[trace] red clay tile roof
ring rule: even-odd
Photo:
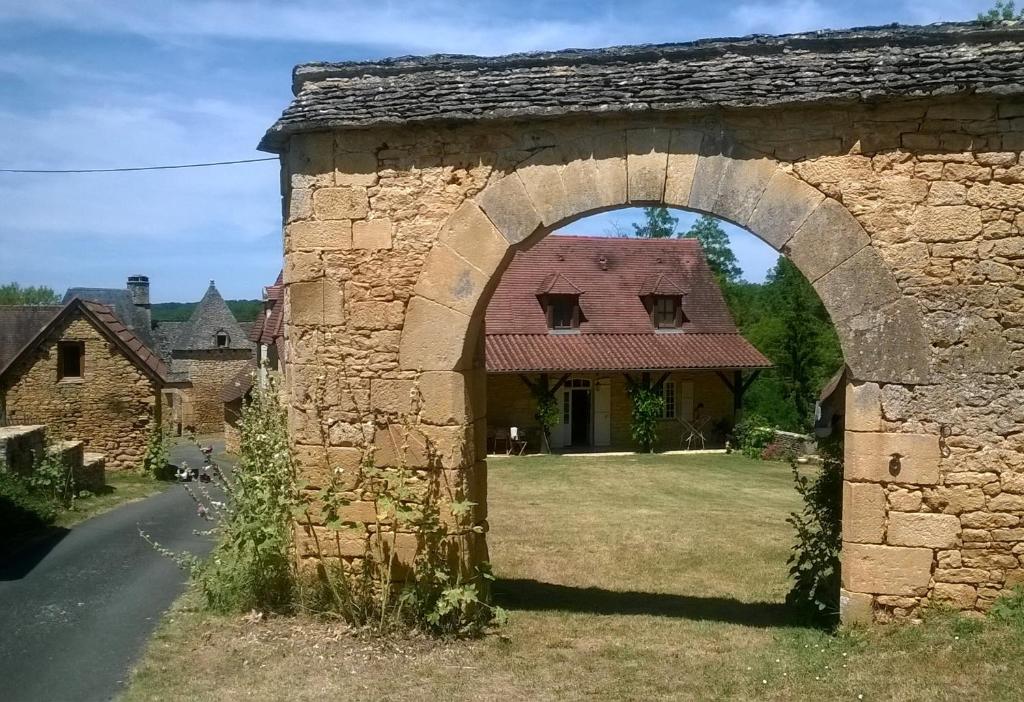
[[[549,236],[528,250],[518,252],[497,286],[486,312],[486,363],[488,372],[741,368],[769,367],[772,363],[740,335],[696,239],[629,239],[601,237]],[[576,333],[553,333],[548,329],[545,311],[539,297],[558,277],[580,290],[580,306],[585,317]],[[649,294],[682,295],[682,304],[688,320],[680,331],[656,332],[641,296]]]
[[[275,343],[283,334],[283,306],[281,302],[283,295],[283,273],[277,277],[275,284],[265,289],[265,308],[254,322],[249,338],[253,342],[270,345]]]

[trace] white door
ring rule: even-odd
[[[677,383],[677,413],[679,417],[687,421],[692,421],[693,417],[694,403],[694,386],[692,381],[682,381]]]
[[[602,378],[597,380],[594,386],[594,446],[610,446],[610,379]]]
[[[561,448],[569,444],[570,430],[569,422],[571,415],[571,392],[567,389],[559,392],[558,396],[560,400],[559,405],[561,416],[556,424],[552,427],[551,434],[551,439],[552,449]]]

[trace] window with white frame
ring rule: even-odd
[[[662,416],[666,419],[672,419],[676,418],[676,387],[674,381],[667,381],[662,384],[663,409]]]

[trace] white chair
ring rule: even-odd
[[[518,427],[509,427],[509,434],[510,438],[509,447],[509,453],[515,452],[518,455],[522,455],[527,447],[527,441],[520,433]]]

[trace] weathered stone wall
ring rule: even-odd
[[[233,401],[223,403],[223,427],[226,452],[234,455],[238,455],[240,451],[241,437],[241,418],[243,406],[243,399],[238,399]]]
[[[191,386],[182,390],[181,417],[184,426],[191,427],[197,434],[216,434],[224,431],[224,405],[221,395],[226,385],[243,371],[251,362],[253,352],[245,350],[208,350],[210,351],[174,352],[175,359],[185,359],[188,363],[188,374]]]
[[[15,421],[20,414],[47,424],[50,439],[78,439],[83,441],[87,450],[105,454],[107,469],[118,470],[140,467],[145,451],[152,420],[160,421],[160,391],[155,381],[148,377],[90,323],[79,315],[74,315],[55,327],[34,353],[27,355],[10,373],[5,390],[9,417]],[[58,380],[57,341],[80,341],[84,344],[83,377]]]
[[[1024,573],[1024,504],[1018,496],[1024,465],[1024,293],[1020,284],[1024,247],[1024,102],[975,97],[829,108],[728,109],[673,115],[598,118],[302,134],[291,137],[283,163],[289,421],[304,473],[322,476],[331,459],[380,438],[387,425],[412,416],[446,459],[443,468],[478,476],[468,482],[471,500],[485,503],[483,445],[486,429],[479,338],[488,293],[517,245],[527,245],[568,219],[620,205],[662,203],[711,213],[746,227],[791,258],[813,284],[836,323],[855,389],[849,402],[868,406],[861,421],[848,412],[846,544],[844,552],[845,617],[909,615],[928,596],[966,608],[982,608]],[[408,403],[413,389],[422,402]]]

